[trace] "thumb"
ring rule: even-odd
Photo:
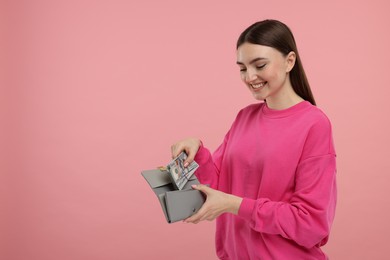
[[[208,195],[211,189],[208,185],[205,185],[199,184],[197,185],[192,185],[191,187],[196,190],[198,190],[202,192],[206,195]]]
[[[194,158],[196,153],[190,149],[185,149],[185,152],[187,156],[186,160],[184,162],[184,167],[186,167],[190,165],[194,160]]]

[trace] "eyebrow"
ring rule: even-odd
[[[263,60],[267,58],[259,57],[257,58],[256,58],[250,61],[249,64],[252,64],[260,60]],[[237,61],[236,63],[239,65],[245,65],[241,62]]]

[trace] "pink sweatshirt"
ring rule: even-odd
[[[217,256],[221,259],[289,259],[327,259],[320,247],[327,242],[335,212],[336,198],[336,158],[332,137],[331,124],[323,111],[305,101],[284,110],[271,110],[265,103],[253,104],[241,110],[221,145],[212,155],[205,147],[201,146],[195,158],[200,166],[196,174],[201,183],[210,184],[212,188],[242,197],[243,200],[239,209],[238,216],[226,213],[217,218],[216,239]]]

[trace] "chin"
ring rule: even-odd
[[[256,94],[253,94],[254,99],[258,100],[259,101],[265,101],[265,98]]]

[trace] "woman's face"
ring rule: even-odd
[[[260,100],[274,101],[277,102],[286,95],[291,92],[292,88],[289,78],[289,72],[295,64],[295,53],[291,52],[286,56],[277,50],[271,47],[256,44],[244,43],[237,50],[237,64],[239,65],[241,78],[253,95],[255,99]]]

